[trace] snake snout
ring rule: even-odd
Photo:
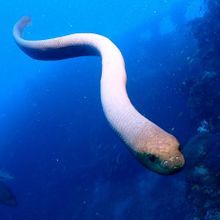
[[[164,168],[166,168],[170,170],[171,172],[175,172],[182,168],[184,166],[185,160],[184,162],[184,157],[181,155],[176,155],[169,158],[169,159],[164,161],[163,164]]]

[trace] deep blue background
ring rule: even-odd
[[[54,62],[47,62],[32,60],[21,52],[14,43],[11,31],[15,22],[23,15],[30,15],[33,19],[33,25],[26,30],[25,37],[31,39],[40,39],[78,32],[95,32],[111,38],[121,50],[125,59],[128,77],[128,93],[133,103],[140,112],[179,138],[183,146],[196,130],[191,122],[186,100],[180,90],[183,80],[194,71],[190,70],[189,60],[196,50],[196,44],[188,30],[187,22],[197,16],[201,16],[203,12],[200,1],[178,0],[136,1],[100,0],[88,1],[84,0],[68,1],[49,0],[29,1],[14,0],[1,2],[0,17],[1,61],[0,84],[0,168],[7,170],[15,177],[9,184],[18,198],[18,207],[14,208],[0,206],[0,219],[9,220],[80,219],[114,219],[127,220],[174,219],[184,215],[184,208],[180,208],[184,201],[184,171],[174,176],[164,177],[146,170],[132,157],[122,142],[109,126],[103,114],[99,94],[99,86],[101,67],[100,58],[86,57]]]

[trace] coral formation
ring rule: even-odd
[[[187,175],[186,179],[187,185],[187,201],[189,202],[190,216],[195,218],[202,219],[215,219],[212,215],[219,213],[220,201],[220,188],[219,190],[220,182],[220,172],[218,162],[220,158],[219,148],[220,146],[220,134],[201,133],[195,136],[185,147],[185,155],[187,155],[188,162],[187,167]],[[210,218],[211,215],[214,218]]]
[[[186,196],[188,208],[190,213],[187,219],[202,219],[209,220],[220,219],[220,164],[219,166],[220,152],[219,150],[220,146],[220,26],[218,21],[220,17],[220,0],[206,0],[208,10],[204,16],[204,17],[195,19],[191,24],[191,28],[193,35],[197,41],[198,45],[198,52],[195,57],[199,61],[197,65],[200,65],[202,70],[200,76],[196,79],[191,80],[188,87],[189,91],[188,94],[189,96],[188,101],[191,111],[193,120],[197,122],[198,128],[197,130],[198,134],[194,136],[184,148],[184,152],[187,160],[186,178],[187,190]]]
[[[217,22],[220,18],[220,0],[210,1],[212,0],[207,0],[207,11],[204,17],[197,18],[190,22],[191,31],[193,35],[197,42],[198,50],[195,59],[197,60],[201,70],[200,77],[192,80],[187,80],[191,82],[188,83],[189,87],[189,106],[192,113],[192,118],[197,122],[198,127],[204,119],[208,124],[209,131],[214,133],[220,131],[220,67],[220,26],[218,22]]]

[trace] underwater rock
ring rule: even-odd
[[[186,166],[186,200],[190,210],[190,219],[219,219],[220,207],[220,166],[219,162],[220,158],[220,133],[216,134],[204,133],[200,133],[191,139],[188,144],[184,147],[184,151],[187,163]]]

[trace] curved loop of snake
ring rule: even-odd
[[[126,89],[126,72],[123,57],[118,48],[107,38],[98,34],[88,33],[78,33],[50,39],[33,41],[23,39],[22,34],[23,30],[31,20],[29,17],[22,17],[15,25],[13,31],[14,38],[17,44],[24,53],[35,59],[42,60],[58,60],[82,56],[100,56],[102,60],[101,91],[101,101],[105,115],[112,127],[126,143],[129,149],[142,164],[151,170],[161,174],[170,174],[174,173],[184,166],[184,158],[179,149],[179,144],[175,137],[165,131],[139,113],[133,106],[128,97]]]

